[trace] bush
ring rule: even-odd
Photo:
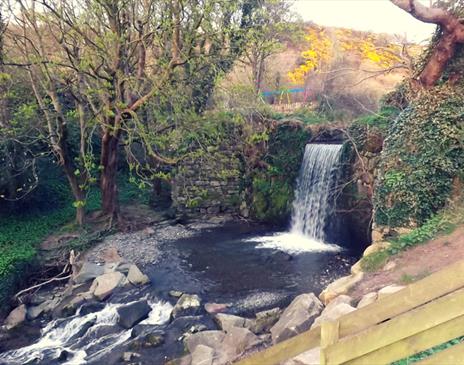
[[[391,125],[385,142],[379,177],[375,191],[376,222],[381,225],[398,226],[408,226],[412,224],[422,224],[445,205],[450,197],[452,189],[453,180],[462,176],[464,169],[463,123],[464,119],[464,95],[459,88],[443,85],[420,95],[406,110],[401,113],[395,122]]]

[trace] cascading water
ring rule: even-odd
[[[308,144],[305,149],[303,161],[301,166],[296,188],[291,224],[289,232],[275,234],[271,236],[253,237],[250,241],[259,242],[261,248],[276,248],[292,252],[331,251],[340,251],[340,247],[334,244],[329,244],[326,234],[329,218],[333,210],[334,199],[332,194],[336,186],[342,148],[342,144]]]
[[[293,210],[290,233],[297,234],[322,242],[326,242],[326,238],[325,229],[328,218],[331,212],[332,204],[331,194],[337,182],[337,168],[339,163],[342,148],[342,144],[307,144],[305,150],[303,162],[300,170],[295,197],[293,204]]]

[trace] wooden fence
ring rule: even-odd
[[[319,326],[239,361],[235,365],[278,365],[306,351],[320,347],[321,365],[374,365],[389,364],[464,335],[464,261],[460,261],[419,281],[412,284],[397,292],[381,298],[375,302],[341,317],[337,321],[324,322]],[[464,344],[458,344],[414,364],[421,365],[464,365]]]

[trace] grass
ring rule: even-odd
[[[378,270],[384,266],[390,257],[415,246],[424,243],[441,235],[446,235],[452,233],[456,227],[464,222],[464,203],[460,201],[431,218],[423,225],[406,234],[400,236],[394,239],[390,240],[391,247],[378,251],[366,256],[361,259],[361,268],[366,272],[373,272]]]
[[[404,359],[395,362],[390,365],[409,365],[424,359],[446,349],[453,346],[461,343],[464,339],[464,337],[457,338],[437,346]]]
[[[14,272],[18,263],[31,261],[35,258],[37,251],[37,246],[49,235],[58,230],[62,232],[72,231],[78,228],[73,221],[75,210],[72,205],[72,199],[69,193],[69,199],[65,199],[61,204],[53,209],[37,208],[31,211],[11,216],[0,218],[0,280],[4,276]],[[119,186],[120,190],[120,200],[121,204],[126,204],[134,201],[146,203],[148,194],[144,193],[134,185],[128,183],[126,179],[121,179]],[[90,193],[87,202],[87,210],[91,211],[98,210],[100,203],[100,193],[96,190]]]

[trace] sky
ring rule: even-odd
[[[396,34],[407,37],[408,41],[421,42],[427,40],[431,35],[435,29],[435,25],[420,22],[404,11],[398,8],[388,0],[294,0],[293,9],[302,17],[304,21],[312,21],[319,25],[336,26],[374,32]],[[429,0],[421,0],[424,4],[428,5]]]

